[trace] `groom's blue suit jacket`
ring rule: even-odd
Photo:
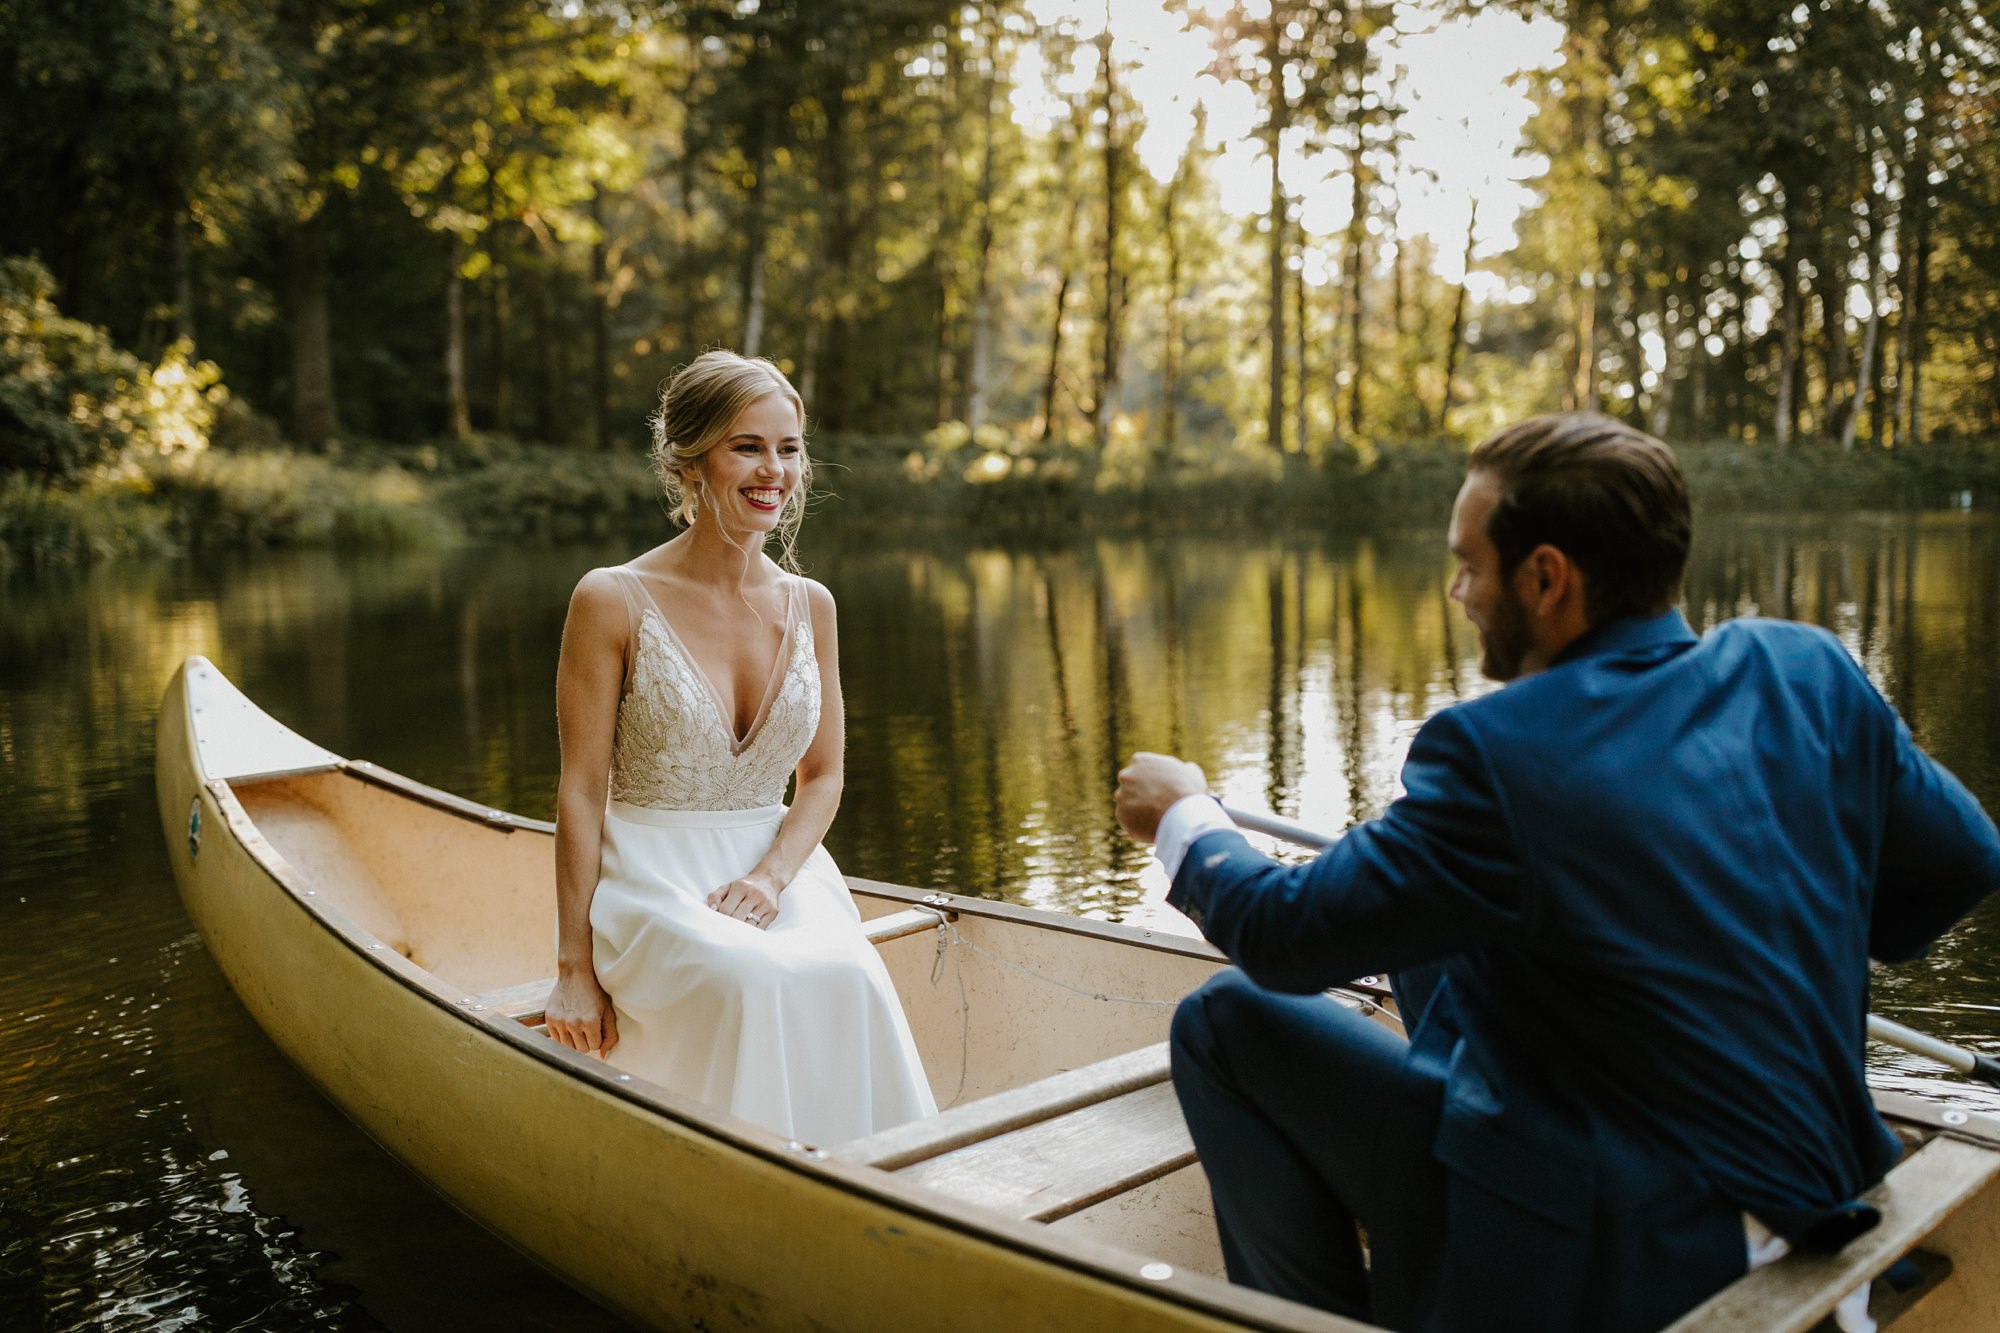
[[[1432,1152],[1447,1174],[1449,1216],[1436,1309],[1490,1313],[1467,1327],[1515,1327],[1491,1299],[1502,1289],[1535,1302],[1537,1328],[1590,1327],[1633,1283],[1693,1284],[1688,1304],[1744,1267],[1739,1208],[1798,1241],[1838,1244],[1856,1216],[1841,1209],[1886,1172],[1898,1148],[1873,1111],[1862,1070],[1869,959],[1911,959],[2000,881],[2000,834],[1965,787],[1916,747],[1907,729],[1831,634],[1785,621],[1733,620],[1698,639],[1678,611],[1601,625],[1546,670],[1434,715],[1414,740],[1403,773],[1406,794],[1307,866],[1278,866],[1228,830],[1196,839],[1169,896],[1256,983],[1307,994],[1361,974],[1400,970],[1429,994],[1412,1049],[1446,1076]]]

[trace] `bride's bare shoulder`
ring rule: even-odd
[[[830,622],[835,615],[836,605],[832,592],[818,581],[799,574],[797,578],[815,622]]]
[[[626,576],[621,567],[609,566],[591,569],[582,575],[573,590],[569,605],[568,620],[572,627],[589,628],[621,633],[628,618],[628,596],[621,582]]]

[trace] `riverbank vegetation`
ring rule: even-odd
[[[124,461],[56,486],[17,474],[0,476],[0,568],[50,569],[112,559],[262,547],[400,547],[475,541],[546,542],[612,535],[639,537],[671,530],[647,461],[635,451],[603,455],[478,436],[428,445],[353,448],[336,457],[282,448]],[[816,441],[816,522],[845,522],[887,532],[933,529],[1024,535],[1172,528],[1214,531],[1276,525],[1440,525],[1463,474],[1465,447],[1455,440],[1407,443],[1382,451],[1369,466],[1344,461],[1286,464],[1251,454],[1229,467],[1190,463],[1159,471],[1130,468],[1088,451],[1010,455],[933,441],[829,436]],[[1994,507],[2000,500],[2000,450],[1990,442],[1936,442],[1922,449],[1854,453],[1802,448],[1784,456],[1725,441],[1677,445],[1701,512],[1772,512]]]
[[[111,1],[70,11],[0,9],[0,526],[0,547],[32,563],[205,544],[592,531],[656,514],[635,455],[657,383],[706,345],[771,354],[804,391],[835,504],[858,512],[1016,523],[1353,504],[1431,493],[1469,442],[1501,422],[1555,407],[1612,411],[1714,460],[1712,492],[1774,503],[1987,504],[2000,428],[2000,149],[1989,92],[1997,35],[1979,4],[1910,0],[1863,6],[1734,0],[1598,5],[1179,0],[647,0]],[[1502,48],[1520,54],[1512,92],[1493,65]],[[1485,79],[1488,101],[1452,100]]]

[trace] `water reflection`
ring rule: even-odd
[[[150,788],[151,714],[174,665],[202,652],[301,733],[487,804],[548,817],[557,765],[551,686],[566,597],[582,570],[630,555],[622,546],[344,558],[319,553],[116,571],[0,588],[0,799],[7,818],[0,905],[0,1327],[609,1328],[611,1321],[448,1212],[341,1120],[277,1055],[229,997],[182,915],[164,865]],[[1437,532],[1100,539],[1030,550],[962,541],[899,544],[824,525],[810,532],[809,564],[838,594],[849,735],[847,800],[829,842],[850,873],[1179,929],[1151,860],[1115,832],[1108,797],[1113,773],[1134,748],[1167,749],[1202,761],[1225,798],[1338,830],[1390,801],[1411,734],[1437,708],[1482,689],[1476,641],[1443,593],[1447,567]],[[1938,757],[2000,809],[2000,523],[1953,517],[1736,522],[1703,527],[1686,593],[1698,628],[1738,614],[1794,615],[1833,628]],[[2000,1050],[2000,943],[1989,907],[1919,962],[1880,975],[1876,1008],[1987,1050]],[[1990,1107],[2000,1099],[1881,1051],[1877,1079]]]

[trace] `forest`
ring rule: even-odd
[[[1529,411],[1593,407],[1675,440],[1814,457],[1947,446],[1985,456],[2000,433],[2000,9],[1990,0],[407,0],[42,0],[0,8],[0,485],[44,496],[121,464],[220,452],[463,460],[530,445],[636,458],[659,381],[703,348],[725,345],[778,360],[805,395],[817,448],[908,481],[1087,477],[1097,487],[1157,477],[1289,476],[1465,442]],[[1441,121],[1412,70],[1414,43],[1458,25],[1503,21],[1546,41],[1527,67],[1483,70],[1522,104],[1518,119]]]

